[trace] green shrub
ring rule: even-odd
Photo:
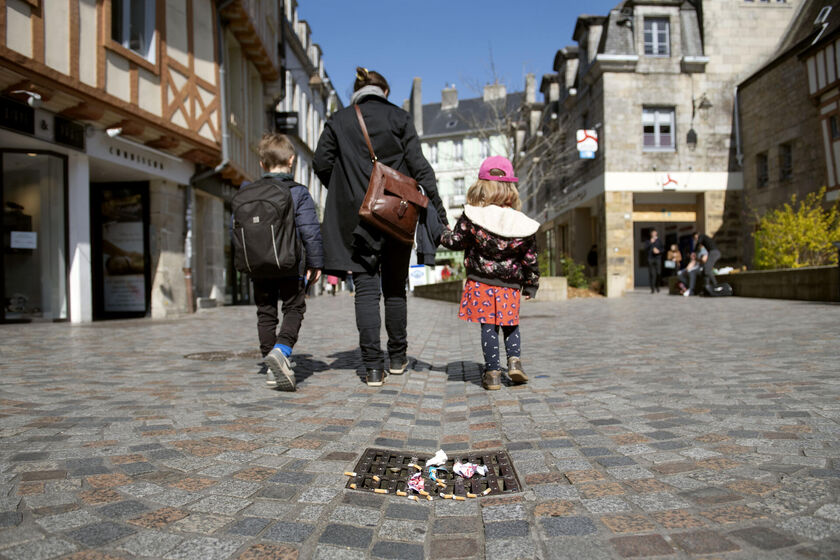
[[[571,257],[565,256],[560,258],[561,270],[561,275],[566,277],[569,286],[577,288],[586,289],[589,287],[589,283],[584,273],[585,268],[584,265],[575,263]]]
[[[790,202],[770,211],[760,218],[754,235],[755,247],[754,267],[760,269],[797,268],[811,266],[837,264],[837,250],[831,243],[840,240],[840,214],[837,203],[827,210],[821,205],[825,195],[824,187],[817,193],[809,193],[797,206],[797,196],[793,195]]]

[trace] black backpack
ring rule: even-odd
[[[266,278],[292,276],[299,273],[299,266],[302,256],[302,245],[296,231],[294,204],[290,188],[297,184],[292,181],[262,178],[242,188],[232,197],[234,265],[238,271],[246,273],[255,278]]]

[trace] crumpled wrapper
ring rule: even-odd
[[[469,479],[477,473],[482,476],[487,475],[487,467],[483,465],[477,465],[473,463],[466,463],[456,462],[453,468],[454,472],[466,479]]]

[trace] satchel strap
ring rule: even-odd
[[[370,154],[371,160],[374,164],[378,159],[375,155],[368,133],[361,110],[358,105],[354,105],[360,126],[362,131]]]

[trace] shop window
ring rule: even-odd
[[[780,180],[784,181],[792,178],[793,172],[793,161],[792,146],[789,144],[783,144],[779,146],[779,170]]]
[[[669,46],[670,35],[669,20],[666,18],[645,18],[644,23],[644,49],[645,55],[652,56],[661,56],[665,57],[670,56],[670,44]]]
[[[156,0],[113,0],[111,7],[111,21],[112,39],[124,47],[137,53],[150,62],[155,63],[155,6]]]
[[[757,184],[758,188],[763,188],[767,186],[769,181],[768,159],[767,152],[756,155],[756,168]]]
[[[645,108],[642,115],[643,133],[643,149],[647,151],[672,151],[675,149],[674,138],[674,133],[675,113],[673,108]]]
[[[838,118],[836,115],[832,115],[829,119],[829,125],[832,139],[835,140],[840,139],[840,123],[838,123]]]

